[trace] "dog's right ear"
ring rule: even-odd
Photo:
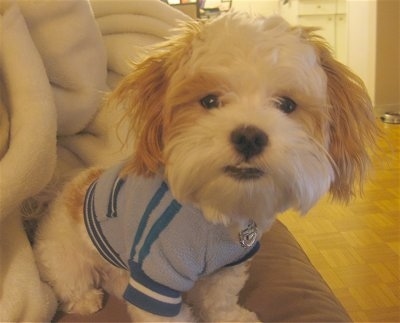
[[[124,173],[134,173],[138,175],[150,175],[156,172],[162,163],[163,107],[163,103],[168,83],[164,69],[165,62],[166,58],[161,55],[153,54],[139,63],[134,65],[132,72],[123,78],[114,90],[109,96],[106,104],[117,109],[122,109],[122,118],[121,123],[128,124],[128,131],[127,136],[133,136],[134,151],[124,169]]]
[[[184,59],[190,55],[190,45],[193,39],[200,29],[200,23],[193,21],[186,24],[177,30],[177,35],[151,49],[150,54],[140,62],[134,64],[132,72],[124,77],[107,99],[106,105],[123,110],[123,124],[128,123],[128,136],[133,136],[134,151],[124,170],[124,174],[131,173],[148,176],[155,174],[164,164],[162,151],[163,147],[163,137],[166,114],[165,101],[170,79]]]

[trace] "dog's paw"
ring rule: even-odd
[[[261,322],[256,314],[256,313],[249,311],[243,308],[242,309],[240,312],[240,316],[238,320],[240,322],[254,323],[256,322],[261,323]]]
[[[237,307],[237,308],[233,310],[228,313],[219,313],[215,316],[219,316],[217,317],[213,317],[209,319],[209,321],[218,322],[228,322],[226,321],[233,322],[260,323],[262,323],[261,322],[257,316],[256,313],[249,311],[245,308]]]
[[[102,290],[98,289],[91,289],[82,295],[79,299],[75,300],[69,302],[64,304],[62,310],[68,313],[73,313],[77,314],[86,315],[94,313],[98,311],[102,308],[103,298],[103,294]]]

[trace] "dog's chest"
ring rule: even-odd
[[[86,196],[85,211],[85,222],[92,240],[101,254],[114,265],[130,270],[133,265],[139,267],[151,277],[165,275],[166,279],[157,278],[162,281],[167,280],[178,290],[188,290],[198,277],[211,273],[222,267],[246,258],[252,250],[245,249],[238,241],[233,240],[227,229],[222,225],[214,225],[205,220],[200,210],[190,205],[182,205],[175,200],[162,178],[155,178],[129,177],[123,180],[118,177],[121,166],[117,166],[106,172],[97,182],[93,183]]]

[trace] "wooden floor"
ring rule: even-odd
[[[381,124],[386,140],[380,143],[384,154],[374,159],[374,172],[366,186],[363,198],[358,198],[346,206],[331,203],[328,199],[323,200],[304,217],[300,217],[296,214],[289,212],[280,216],[281,221],[285,223],[301,245],[313,263],[317,268],[345,307],[355,322],[400,322],[400,264],[399,260],[400,252],[400,125]]]

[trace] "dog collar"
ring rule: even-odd
[[[258,234],[257,226],[255,222],[252,220],[250,220],[247,227],[241,231],[239,233],[239,241],[242,247],[247,249],[253,247],[257,240]]]

